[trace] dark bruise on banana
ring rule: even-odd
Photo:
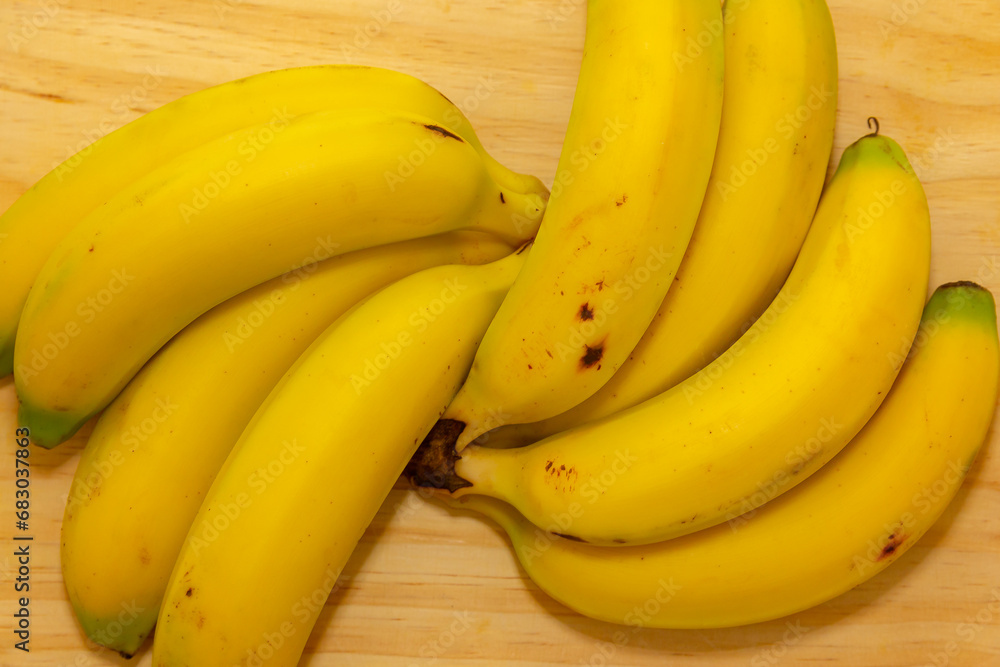
[[[465,141],[461,137],[445,128],[435,124],[425,124],[422,126],[434,133],[438,134],[444,137],[453,139],[465,144]]]
[[[420,445],[406,467],[405,474],[417,487],[442,489],[452,492],[472,485],[458,475],[455,471],[455,463],[460,457],[455,450],[455,444],[459,436],[466,426],[464,422],[442,418],[434,426]]]

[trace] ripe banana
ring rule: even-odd
[[[929,301],[915,347],[889,395],[870,422],[838,456],[801,486],[733,522],[663,543],[615,549],[575,543],[535,528],[507,504],[481,496],[468,496],[451,502],[490,516],[508,532],[518,559],[535,583],[554,598],[586,616],[635,627],[682,628],[713,628],[755,623],[791,614],[838,596],[877,574],[904,554],[937,519],[955,495],[984,440],[996,408],[999,367],[995,303],[987,290],[966,283],[942,286]]]
[[[643,544],[665,540],[709,527],[753,509],[808,477],[837,453],[867,422],[892,384],[919,323],[928,278],[930,247],[929,212],[922,188],[899,145],[884,136],[870,135],[849,146],[823,199],[791,275],[774,302],[748,332],[712,364],[676,387],[631,409],[519,449],[469,448],[437,484],[464,493],[486,494],[511,503],[536,525],[566,524],[558,532],[599,544]]]
[[[421,116],[366,110],[355,112],[319,112],[298,117],[274,128],[267,124],[240,131],[185,154],[128,187],[76,226],[46,263],[29,295],[17,333],[15,381],[21,404],[20,419],[38,445],[56,446],[110,401],[156,350],[196,317],[222,301],[308,261],[367,247],[465,228],[489,231],[511,243],[532,236],[535,224],[523,224],[521,214],[529,204],[540,216],[544,187],[527,194],[506,189],[492,180],[480,154],[459,136]]]
[[[183,330],[150,360],[98,420],[76,471],[62,526],[62,573],[71,602],[86,633],[94,641],[126,655],[135,654],[154,625],[170,572],[189,528],[214,477],[255,412],[284,373],[306,349],[336,318],[374,291],[409,274],[440,264],[479,264],[501,258],[513,249],[491,235],[475,232],[451,233],[359,251],[307,266],[263,284],[217,306]],[[109,633],[125,604],[142,611],[119,633]]]
[[[599,391],[578,406],[543,422],[505,426],[482,438],[490,447],[523,445],[637,405],[686,379],[724,352],[769,305],[787,277],[816,210],[831,151],[837,99],[837,52],[833,24],[825,0],[755,0],[741,3],[732,0],[724,4],[724,17],[717,25],[717,33],[725,32],[725,88],[720,137],[708,190],[695,230],[674,282],[647,331],[624,364]]]
[[[29,291],[48,257],[80,220],[143,176],[184,153],[243,128],[317,111],[367,108],[404,111],[429,117],[435,123],[449,128],[479,150],[490,174],[502,187],[520,192],[539,191],[536,178],[512,173],[487,155],[467,118],[443,94],[414,77],[386,69],[344,65],[327,65],[272,71],[223,84],[184,97],[147,114],[82,149],[35,184],[0,217],[0,283],[5,288],[0,296],[0,377],[12,373],[16,328]],[[523,215],[531,219],[531,210]]]
[[[457,450],[501,422],[529,422],[551,417],[581,402],[606,382],[627,357],[648,326],[671,283],[689,241],[707,185],[718,136],[722,100],[723,39],[714,39],[693,58],[682,59],[690,37],[722,18],[718,0],[691,0],[686,2],[589,0],[585,51],[573,109],[547,213],[525,267],[485,337],[469,377],[445,418],[465,425],[457,440]]]
[[[189,532],[168,584],[155,634],[153,664],[159,667],[202,665],[242,665],[295,666],[318,615],[345,562],[417,446],[454,395],[471,364],[475,349],[523,262],[523,252],[483,267],[442,267],[430,269],[389,286],[341,318],[304,353],[260,407],[216,478]],[[365,376],[373,362],[379,371],[376,377]]]

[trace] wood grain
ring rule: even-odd
[[[186,93],[262,70],[343,61],[392,67],[421,76],[458,102],[473,120],[489,150],[514,169],[535,173],[551,182],[572,100],[584,31],[584,0],[103,0],[4,0],[0,10],[0,211],[41,176],[88,141]],[[788,619],[748,627],[707,632],[626,631],[624,645],[615,645],[616,627],[582,618],[547,598],[519,570],[503,537],[485,522],[452,514],[398,485],[371,527],[311,636],[305,666],[540,665],[999,665],[1000,648],[1000,438],[996,431],[958,498],[931,532],[891,569],[838,599]],[[831,0],[840,47],[841,91],[835,157],[865,130],[865,119],[875,114],[912,157],[927,188],[934,222],[933,284],[960,279],[978,280],[1000,295],[1000,5],[993,0]],[[33,450],[32,652],[12,650],[13,504],[14,392],[10,378],[0,381],[0,666],[94,666],[127,664],[109,652],[89,649],[65,599],[58,563],[58,529],[70,481],[89,427],[56,452]],[[379,26],[372,15],[395,7],[389,22]],[[149,651],[128,664],[149,665]],[[358,38],[367,25],[374,37]]]

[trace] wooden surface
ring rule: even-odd
[[[584,0],[2,0],[0,12],[0,211],[40,177],[91,139],[186,93],[262,70],[343,61],[392,67],[423,77],[468,111],[489,150],[513,168],[552,180],[575,85],[585,21]],[[1000,665],[1000,437],[998,430],[947,514],[912,551],[881,575],[835,601],[782,621],[712,632],[629,631],[624,647],[611,642],[619,628],[582,618],[549,599],[524,578],[498,531],[474,518],[454,517],[399,485],[371,527],[309,641],[307,666],[545,665]],[[1000,10],[996,0],[831,0],[840,46],[841,93],[835,156],[862,133],[871,114],[906,148],[926,186],[935,225],[932,282],[976,279],[1000,294]],[[58,561],[58,531],[71,475],[89,428],[57,451],[33,450],[32,653],[13,651],[13,472],[14,392],[9,377],[0,384],[0,665],[149,665],[149,651],[130,663],[87,647],[64,596]],[[374,23],[373,12],[392,16],[385,26]],[[367,24],[374,37],[358,38]]]

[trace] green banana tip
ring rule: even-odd
[[[925,319],[929,317],[936,317],[939,313],[943,312],[960,319],[981,323],[996,332],[997,324],[995,299],[991,292],[980,284],[970,281],[957,281],[942,285],[935,290],[925,310]]]
[[[867,125],[872,132],[863,136],[845,149],[842,164],[856,160],[885,160],[886,156],[898,165],[903,170],[915,178],[915,173],[903,149],[898,142],[881,133],[881,123],[877,117],[871,116],[867,121]]]
[[[29,403],[22,401],[19,406],[18,413],[18,426],[28,430],[30,441],[37,446],[47,449],[52,449],[71,438],[86,419],[82,421],[68,415],[34,407]]]

